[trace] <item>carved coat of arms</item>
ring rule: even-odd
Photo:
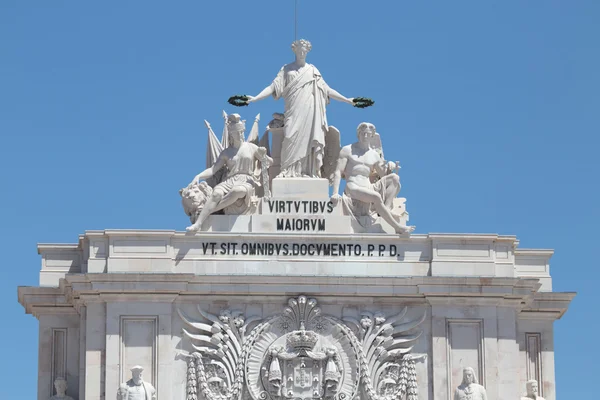
[[[254,400],[353,400],[359,398],[371,400],[418,400],[415,361],[424,356],[411,354],[413,345],[422,332],[418,329],[426,315],[416,321],[402,322],[406,313],[406,307],[400,314],[387,318],[381,314],[363,313],[360,319],[346,318],[342,320],[332,316],[322,315],[316,300],[300,296],[289,300],[282,314],[263,319],[256,317],[247,318],[239,312],[226,311],[216,316],[197,308],[205,321],[196,323],[179,311],[180,316],[187,326],[183,331],[194,350],[188,357],[187,400],[196,400],[203,397],[207,400],[237,400],[245,397]]]
[[[333,398],[337,392],[341,375],[339,371],[341,366],[337,349],[333,347],[318,348],[319,337],[317,333],[301,329],[285,335],[285,346],[276,345],[271,347],[262,369],[263,387],[267,388],[271,398],[302,399],[302,400],[319,399],[327,397]]]

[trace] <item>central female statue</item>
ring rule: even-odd
[[[279,177],[320,177],[320,170],[323,163],[323,154],[325,143],[325,137],[328,127],[326,112],[326,104],[332,99],[353,105],[353,99],[345,97],[327,85],[317,68],[306,62],[306,56],[313,46],[306,40],[302,39],[292,43],[292,49],[296,56],[295,62],[285,65],[280,71],[272,83],[256,96],[248,96],[248,102],[255,102],[266,98],[271,95],[277,100],[283,97],[285,102],[285,109],[284,136],[281,153],[281,172]]]

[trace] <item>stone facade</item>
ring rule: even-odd
[[[264,321],[282,314],[291,299],[315,299],[322,314],[361,334],[349,321],[359,321],[367,315],[389,318],[405,311],[400,324],[422,319],[417,329],[406,334],[419,336],[410,344],[419,399],[451,399],[461,382],[464,367],[472,367],[490,399],[519,398],[528,379],[540,381],[540,396],[555,400],[553,338],[553,322],[562,316],[574,294],[553,292],[548,264],[553,251],[520,249],[514,236],[443,234],[401,236],[381,234],[300,234],[209,232],[193,235],[172,231],[88,231],[73,245],[39,244],[42,261],[39,287],[19,287],[19,302],[40,321],[38,400],[50,399],[55,378],[65,376],[70,397],[89,400],[113,399],[134,364],[144,367],[144,379],[156,388],[158,399],[189,399],[189,359],[206,345],[191,338],[202,333],[189,324],[214,324],[205,317],[229,315]],[[360,370],[360,365],[347,361],[357,357],[344,341],[326,332],[323,347],[336,347],[347,362],[339,368],[340,375]],[[365,384],[355,375],[345,375],[346,395],[385,398],[382,372],[374,394],[364,393]],[[252,349],[255,364],[265,361],[271,341],[284,337],[281,322],[274,324],[263,346]],[[260,391],[247,389],[258,382],[259,371],[244,377],[241,390],[246,399],[260,397]],[[314,246],[318,245],[335,245],[327,256]],[[277,246],[288,244],[289,254],[277,253]],[[206,398],[198,381],[197,398]],[[321,370],[326,371],[325,361],[319,361]],[[394,377],[399,374],[392,369],[386,373]]]

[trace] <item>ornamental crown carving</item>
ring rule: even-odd
[[[219,316],[210,314],[197,307],[203,321],[193,321],[179,310],[179,314],[186,326],[182,332],[190,340],[192,349],[188,358],[187,400],[197,400],[200,391],[206,400],[236,400],[245,392],[254,400],[311,400],[322,399],[349,400],[360,398],[371,400],[418,400],[415,362],[425,356],[412,354],[413,345],[421,335],[420,324],[425,320],[425,315],[417,320],[405,322],[407,307],[395,316],[387,317],[380,313],[363,312],[360,319],[347,318],[342,319],[329,315],[322,315],[315,299],[300,296],[291,298],[281,314],[265,318],[246,316],[239,312],[226,310]]]
[[[287,340],[286,340],[288,347],[300,351],[305,351],[312,350],[316,345],[319,339],[317,333],[312,331],[298,330],[287,335]]]

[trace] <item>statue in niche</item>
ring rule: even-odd
[[[57,377],[54,382],[54,386],[56,391],[56,395],[52,396],[49,400],[73,400],[73,398],[67,395],[66,394],[67,388],[68,388],[66,379],[62,377]]]
[[[413,232],[415,226],[405,226],[400,224],[398,215],[393,214],[394,201],[401,188],[399,177],[397,173],[398,164],[384,161],[380,138],[374,125],[370,123],[362,122],[357,129],[358,141],[341,149],[333,181],[333,195],[331,199],[335,205],[342,199],[345,213],[355,217],[369,216],[374,220],[377,215],[393,227],[396,232],[400,234]],[[343,197],[338,193],[342,177],[346,179],[346,185]]]
[[[487,400],[487,396],[485,388],[481,385],[479,385],[474,371],[472,367],[467,367],[463,369],[463,379],[461,385],[455,390],[454,400]]]
[[[143,367],[139,366],[134,366],[131,370],[132,374],[132,378],[126,382],[121,384],[117,393],[117,400],[156,400],[156,390],[150,383],[143,381],[142,375],[143,371]]]
[[[271,165],[272,160],[267,154],[266,148],[257,146],[255,143],[244,141],[245,123],[238,114],[230,114],[227,119],[227,130],[229,137],[229,146],[221,151],[216,158],[213,165],[197,175],[188,186],[180,191],[184,208],[193,223],[186,230],[193,232],[200,230],[204,221],[212,214],[221,211],[227,214],[237,215],[251,213],[257,202],[256,193],[261,185],[261,177],[266,178],[260,171],[263,164]],[[209,145],[209,152],[220,145],[213,143],[214,147]],[[209,125],[209,144],[213,135]]]
[[[292,42],[292,49],[295,54],[295,61],[282,67],[273,82],[256,96],[248,96],[248,102],[255,102],[272,96],[276,99],[284,98],[285,105],[284,132],[281,153],[281,172],[278,177],[321,177],[321,169],[324,164],[325,148],[328,144],[330,135],[335,140],[337,130],[332,130],[328,125],[326,114],[326,106],[331,99],[354,105],[354,99],[345,97],[327,85],[317,68],[306,62],[306,57],[312,46],[309,41],[303,39]]]
[[[526,382],[526,393],[522,398],[522,400],[536,399],[537,400],[545,400],[540,396],[538,394],[538,382],[535,380],[530,380]]]

